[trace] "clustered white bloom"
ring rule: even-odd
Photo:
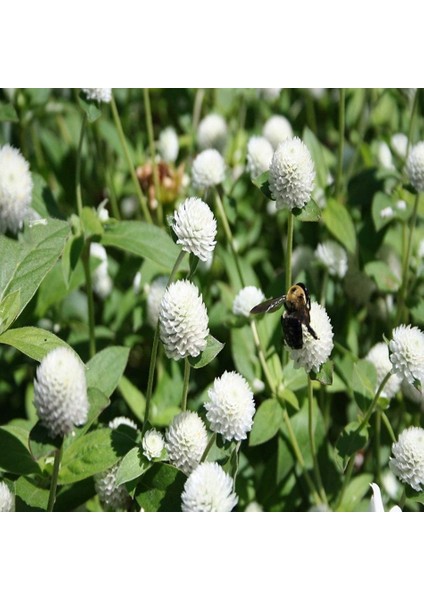
[[[117,429],[120,425],[124,425],[131,428],[135,430],[137,430],[137,426],[135,422],[131,419],[127,417],[123,416],[118,416],[113,419],[108,423],[108,427],[113,430]]]
[[[198,189],[205,189],[219,184],[225,179],[225,163],[221,154],[216,149],[207,149],[198,154],[193,162],[192,169],[192,182],[194,187]]]
[[[4,233],[8,229],[14,234],[21,228],[28,213],[31,202],[33,185],[28,163],[23,157],[18,149],[7,144],[0,148],[0,233]]]
[[[370,503],[370,507],[369,512],[385,512],[384,506],[382,498],[381,491],[378,485],[374,483],[370,484],[373,494]],[[399,506],[393,506],[388,512],[402,512]]]
[[[198,145],[202,151],[209,148],[213,148],[222,153],[225,147],[227,139],[227,126],[223,117],[217,114],[209,114],[201,120],[198,127],[197,136]]]
[[[263,99],[267,101],[272,101],[276,100],[279,96],[282,88],[259,88],[258,90]]]
[[[165,444],[163,436],[160,432],[155,429],[151,429],[145,433],[142,442],[143,453],[149,461],[155,458],[160,458],[165,447]]]
[[[414,146],[410,152],[407,161],[407,172],[411,183],[418,193],[424,191],[424,141],[421,141]]]
[[[116,477],[120,462],[104,472],[94,476],[95,489],[101,504],[105,509],[118,510],[128,508],[131,499],[125,486],[125,485],[116,486]]]
[[[166,276],[159,276],[152,282],[149,288],[147,296],[147,321],[152,328],[156,328],[160,310],[161,302],[167,286],[169,278]]]
[[[389,343],[390,355],[390,360],[393,366],[393,372],[398,375],[401,379],[406,379],[411,385],[416,380],[424,383],[424,333],[417,328],[410,325],[401,325],[394,329],[392,335],[392,339]]]
[[[289,138],[293,137],[293,133],[292,128],[289,121],[285,117],[281,115],[274,115],[269,118],[266,122],[264,126],[262,131],[263,135],[271,144],[274,150],[276,150],[279,144]]]
[[[232,310],[235,315],[240,315],[246,317],[250,317],[250,310],[255,306],[265,300],[265,297],[262,291],[258,288],[254,286],[246,286],[239,291],[234,300]]]
[[[249,139],[247,147],[247,169],[251,177],[255,178],[269,169],[273,153],[273,149],[269,141],[264,137],[254,136]]]
[[[159,315],[160,329],[160,337],[163,343],[167,357],[178,360],[189,356],[196,357],[205,349],[209,332],[207,311],[200,292],[194,284],[186,280],[182,280],[173,283],[167,288],[161,302]]]
[[[158,149],[161,156],[165,162],[174,163],[178,157],[179,149],[179,142],[177,134],[174,128],[168,127],[161,132],[159,136]]]
[[[185,252],[191,253],[198,257],[201,261],[206,262],[212,255],[216,242],[217,224],[213,213],[208,205],[199,198],[195,197],[189,197],[174,211],[172,227],[177,237],[177,242]]]
[[[274,153],[269,170],[269,185],[272,197],[276,201],[277,209],[287,208],[291,210],[294,208],[301,208],[309,201],[313,189],[315,174],[314,164],[309,151],[305,144],[299,138],[295,137],[280,144]]]
[[[82,90],[85,94],[89,100],[94,100],[100,103],[102,102],[106,103],[110,103],[112,96],[112,88],[82,88]]]
[[[94,270],[92,275],[93,279],[93,288],[95,293],[102,299],[107,298],[111,293],[113,286],[113,282],[108,272],[108,262],[106,250],[101,244],[94,242],[90,244],[90,255],[100,260],[100,264]]]
[[[14,510],[15,500],[14,495],[9,488],[5,482],[0,482],[0,512],[13,512]]]
[[[330,274],[341,279],[345,276],[348,269],[348,260],[347,253],[341,245],[332,240],[328,240],[318,245],[315,252],[315,256],[322,265],[327,268]]]
[[[182,470],[186,475],[190,474],[194,468],[198,465],[207,446],[207,434],[205,426],[202,420],[197,413],[190,411],[184,411],[174,417],[172,422],[165,433],[165,446],[171,463]]]
[[[89,405],[88,404],[86,379],[84,365],[73,351],[65,347],[58,347],[47,354],[43,359],[36,372],[36,378],[34,382],[34,402],[38,416],[53,437],[70,433],[75,426],[84,424],[87,418]]]
[[[225,440],[230,441],[234,439],[238,441],[245,439],[252,427],[255,408],[253,394],[248,383],[238,372],[226,372],[220,377],[215,378],[213,385],[208,391],[209,401],[205,403],[206,413],[206,418],[210,424],[211,430],[222,435]]]
[[[391,139],[391,143],[393,150],[397,153],[399,157],[404,158],[406,157],[407,148],[408,144],[408,137],[403,133],[397,133],[392,135]]]
[[[391,151],[387,143],[385,142],[379,142],[377,149],[377,157],[379,165],[383,168],[390,170],[394,168]]]
[[[233,491],[234,481],[217,463],[211,463],[207,462],[199,465],[191,474],[185,483],[183,492],[181,498],[183,512],[231,512],[237,503],[238,498]]]
[[[302,324],[303,336],[303,347],[300,349],[295,349],[289,348],[291,358],[293,359],[295,368],[304,367],[307,372],[313,371],[318,372],[320,367],[329,357],[333,348],[333,334],[331,322],[324,307],[314,301],[311,303],[310,318],[310,325],[319,339],[315,339],[308,331],[306,327]]]
[[[403,482],[409,485],[416,491],[422,491],[424,488],[424,429],[417,427],[409,427],[401,433],[397,442],[392,445],[392,451],[393,457],[390,458],[389,465],[393,473]]]
[[[383,342],[381,342],[374,345],[369,351],[365,358],[367,360],[375,366],[377,374],[376,392],[384,378],[392,369],[392,364],[389,358],[389,350],[387,344]],[[387,398],[393,398],[400,389],[401,379],[396,374],[392,374],[386,383],[381,393],[381,396]]]

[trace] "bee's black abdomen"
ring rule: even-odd
[[[302,324],[296,315],[286,314],[282,316],[282,326],[285,340],[287,345],[293,349],[301,349],[303,346],[303,339]]]

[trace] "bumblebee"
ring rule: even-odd
[[[310,313],[311,303],[308,290],[304,284],[299,282],[291,286],[287,292],[282,296],[264,301],[250,310],[251,314],[274,312],[284,305],[285,311],[281,318],[284,338],[287,345],[293,349],[301,349],[303,346],[303,337],[302,324],[315,339],[319,338],[310,325]]]

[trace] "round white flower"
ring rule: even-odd
[[[290,123],[284,116],[278,115],[274,115],[269,118],[266,122],[263,128],[262,132],[264,137],[269,141],[273,148],[273,150],[276,150],[279,144],[288,139],[293,137],[293,131]]]
[[[112,96],[112,88],[82,88],[82,91],[86,94],[87,99],[96,101],[100,103],[102,102],[106,103],[110,103]]]
[[[231,512],[237,503],[238,498],[233,491],[234,480],[216,463],[209,463],[207,462],[200,465],[193,471],[186,481],[181,498],[183,512]]]
[[[333,348],[333,333],[331,323],[325,308],[313,300],[311,304],[310,317],[310,325],[319,339],[315,339],[308,331],[306,327],[302,324],[303,336],[303,347],[300,349],[295,349],[289,348],[291,358],[293,359],[295,368],[304,367],[307,372],[313,371],[318,372],[321,366],[329,357]]]
[[[302,208],[310,199],[314,184],[315,173],[314,164],[308,149],[306,146],[299,138],[295,137],[280,144],[274,154],[270,165],[269,174],[269,185],[272,197],[276,201],[277,209],[289,208],[291,210],[294,208]]]
[[[383,342],[374,345],[367,354],[365,358],[367,360],[375,366],[377,373],[377,378],[376,391],[386,375],[392,370],[392,364],[389,358],[389,350],[387,344]],[[401,379],[393,373],[386,383],[381,393],[381,397],[389,398],[393,398],[400,389]]]
[[[179,149],[179,141],[175,129],[171,127],[167,127],[161,132],[159,136],[158,149],[161,156],[165,162],[174,163],[178,157]]]
[[[33,185],[28,163],[23,157],[18,149],[7,144],[0,148],[0,233],[4,233],[8,229],[14,234],[21,228],[28,213],[32,197],[32,189]]]
[[[143,438],[142,443],[143,453],[150,462],[154,458],[160,458],[165,447],[164,439],[162,434],[154,429],[150,429],[152,430],[147,431]]]
[[[198,257],[201,261],[206,262],[212,255],[216,242],[217,224],[213,213],[207,204],[197,197],[190,197],[183,202],[174,213],[172,227],[177,237],[177,242],[185,252],[191,253]]]
[[[68,434],[77,425],[83,425],[87,419],[89,405],[88,403],[85,370],[84,365],[73,351],[64,347],[58,347],[47,354],[43,359],[36,372],[36,378],[34,382],[34,402],[39,419],[48,430],[53,437]]]
[[[347,253],[341,245],[331,239],[317,245],[315,256],[322,265],[327,268],[328,272],[332,275],[337,277],[343,279],[348,269],[348,260]]]
[[[92,283],[94,292],[103,300],[109,296],[113,287],[113,282],[108,272],[108,261],[105,248],[99,243],[92,242],[90,245],[90,255],[100,260],[100,264],[94,269],[92,276]]]
[[[386,142],[379,142],[377,148],[377,158],[379,165],[383,168],[390,170],[394,169],[393,161],[391,152],[389,147]]]
[[[15,500],[14,495],[9,488],[5,482],[0,482],[0,512],[14,512]]]
[[[160,337],[164,346],[167,357],[178,360],[189,356],[196,357],[205,349],[209,332],[207,311],[202,299],[202,295],[194,284],[186,280],[182,280],[171,284],[165,292],[161,302],[159,315],[160,329]]]
[[[389,344],[390,354],[390,360],[393,366],[393,372],[398,375],[402,379],[406,379],[409,383],[413,384],[415,380],[424,381],[424,333],[420,331],[417,327],[411,327],[411,325],[401,325],[394,329],[392,335],[392,339]]]
[[[262,291],[258,288],[254,286],[246,286],[239,291],[234,300],[232,310],[235,315],[240,315],[246,317],[250,317],[250,310],[255,306],[265,300],[265,297]]]
[[[272,159],[273,149],[270,143],[266,138],[258,136],[254,136],[249,139],[247,147],[247,169],[253,179],[257,177],[268,170]]]
[[[135,430],[137,430],[137,426],[135,422],[131,419],[127,417],[123,416],[120,416],[116,417],[108,423],[108,427],[113,430],[117,429],[120,425],[124,425],[131,428]]]
[[[276,100],[280,95],[282,88],[260,88],[258,90],[261,97],[265,100],[270,102]]]
[[[392,450],[393,458],[390,458],[389,465],[393,473],[403,482],[409,485],[418,492],[424,490],[424,429],[417,427],[409,427],[400,434],[398,441],[392,445]]]
[[[256,501],[252,501],[246,506],[245,511],[246,512],[263,512],[263,508],[261,504],[260,504]]]
[[[198,189],[208,188],[219,184],[225,179],[225,163],[221,154],[216,149],[207,149],[197,155],[192,166],[192,182],[194,187]]]
[[[120,463],[118,463],[105,472],[95,475],[94,480],[96,493],[97,493],[101,504],[105,509],[116,510],[124,510],[130,505],[131,499],[124,484],[117,486],[116,483],[116,476]]]
[[[169,278],[166,276],[160,276],[154,280],[150,286],[148,291],[146,304],[147,310],[147,321],[152,328],[156,328],[159,316],[160,308],[162,299],[164,295],[168,282]]]
[[[393,149],[399,157],[404,158],[406,157],[407,148],[408,144],[408,140],[407,136],[403,133],[397,133],[392,135],[391,140],[391,145]]]
[[[179,468],[187,475],[198,465],[206,448],[208,439],[206,429],[202,420],[196,412],[186,411],[175,416],[165,435],[165,446],[167,450],[170,462],[175,466]]]
[[[421,141],[414,146],[410,152],[407,161],[407,171],[409,179],[411,183],[418,193],[424,191],[424,141]]]
[[[201,150],[213,148],[221,152],[224,150],[227,139],[227,126],[223,117],[217,114],[210,114],[203,118],[199,124],[197,134],[197,138],[198,144]]]
[[[253,394],[247,382],[239,373],[233,372],[225,372],[222,376],[215,379],[213,385],[208,391],[209,401],[205,403],[206,413],[206,417],[210,425],[211,430],[222,435],[224,439],[228,441],[235,440],[239,441],[245,439],[253,424],[253,418],[255,411],[255,407]]]

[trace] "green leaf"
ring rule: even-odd
[[[354,364],[353,369],[351,383],[352,388],[355,393],[369,400],[373,399],[377,386],[377,375],[375,366],[367,360],[361,359]]]
[[[54,451],[59,448],[62,443],[63,439],[59,436],[55,438],[52,438],[47,430],[40,421],[38,421],[31,430],[29,436],[29,446],[33,457],[37,460],[43,457],[53,454]]]
[[[266,171],[257,177],[253,179],[252,178],[252,183],[258,188],[261,190],[261,191],[268,199],[273,200],[269,186],[269,171]]]
[[[323,212],[323,221],[327,228],[338,241],[351,253],[355,253],[356,247],[356,235],[354,225],[351,217],[345,206],[330,198]]]
[[[417,502],[421,504],[424,504],[424,491],[420,492],[418,492],[414,490],[408,486],[405,486],[406,497],[410,500]]]
[[[179,250],[177,246],[167,234],[161,229],[154,225],[142,222],[128,221],[120,221],[118,222],[105,224],[105,232],[102,237],[101,242],[103,245],[116,247],[135,255],[150,259],[161,266],[171,271],[179,254]]]
[[[225,344],[221,343],[209,334],[207,338],[207,344],[204,350],[199,356],[195,357],[190,357],[189,361],[192,367],[198,369],[203,367],[210,363],[219,353],[223,349]]]
[[[140,507],[149,512],[177,512],[181,511],[181,496],[186,478],[183,473],[173,466],[160,463],[155,463],[145,474],[141,476],[136,492],[135,498]]]
[[[62,216],[56,202],[50,189],[43,177],[37,173],[32,173],[32,177],[33,185],[31,206],[42,218],[46,218],[50,217],[60,219]]]
[[[307,127],[305,127],[303,133],[303,140],[310,152],[315,166],[318,185],[322,188],[326,187],[328,183],[328,169],[325,162],[324,153],[321,144],[313,132]]]
[[[372,215],[375,228],[377,232],[379,231],[391,221],[395,218],[395,214],[393,208],[393,202],[391,197],[386,194],[382,192],[378,192],[373,196],[372,209]],[[391,208],[393,212],[393,216],[385,217],[381,215],[382,211],[387,208]]]
[[[81,221],[83,228],[86,238],[91,237],[101,236],[104,230],[96,210],[91,207],[83,207],[81,215]]]
[[[317,204],[312,198],[307,203],[302,209],[296,208],[292,210],[292,212],[296,218],[300,221],[305,222],[318,222],[321,218],[321,210]]]
[[[269,399],[261,403],[255,415],[252,429],[249,436],[249,446],[256,446],[264,443],[273,438],[279,430],[283,420],[283,411],[279,403],[276,399]]]
[[[413,319],[414,324],[423,324],[424,322],[424,299],[420,299],[417,305],[412,308],[411,307],[411,312]]]
[[[64,247],[62,258],[62,271],[65,283],[68,288],[69,286],[70,278],[76,268],[84,246],[84,239],[82,235],[78,235],[69,237]]]
[[[118,346],[112,346],[97,353],[87,364],[87,386],[96,388],[105,394],[108,398],[117,387],[125,369],[127,364],[129,353],[129,348]]]
[[[144,421],[144,416],[145,412],[146,402],[144,395],[133,385],[131,381],[124,376],[122,376],[118,384],[118,388],[124,399],[127,404],[132,411],[135,416],[142,422]]]
[[[101,115],[102,113],[97,104],[94,100],[88,100],[82,91],[78,97],[78,102],[80,106],[85,113],[87,117],[88,122],[91,123],[95,122]]]
[[[371,474],[366,474],[364,473],[353,478],[347,487],[343,496],[343,500],[338,509],[339,511],[348,512],[354,511],[357,506],[367,493],[369,493],[371,499],[371,491],[370,484],[373,479]]]
[[[23,328],[10,329],[0,335],[0,344],[6,344],[12,346],[31,358],[40,362],[50,351],[58,347],[65,347],[73,351],[73,349],[65,342],[49,331],[34,327],[21,327]]]
[[[19,120],[18,116],[15,109],[12,104],[6,103],[4,102],[0,102],[0,122],[18,122]]]
[[[34,460],[28,448],[28,433],[26,433],[26,443],[23,443],[22,432],[16,430],[13,425],[0,426],[0,468],[10,473],[21,474],[40,473],[40,469],[38,465]]]
[[[365,273],[374,279],[378,288],[380,291],[389,293],[398,291],[400,287],[401,282],[386,263],[382,261],[373,261],[365,264]]]
[[[350,457],[358,451],[365,447],[368,439],[368,434],[366,429],[359,430],[360,424],[357,422],[350,422],[342,431],[336,443],[336,463],[342,473],[345,470]]]
[[[320,382],[325,385],[331,385],[333,381],[333,375],[334,365],[332,361],[328,359],[321,367],[318,373],[311,372],[310,375],[311,379],[316,380]]]
[[[154,463],[147,460],[142,453],[140,447],[135,447],[130,450],[121,461],[116,474],[116,484],[117,486],[135,479],[147,471]]]
[[[299,403],[297,397],[294,392],[290,389],[286,387],[281,390],[279,388],[278,393],[278,397],[279,397],[289,403],[295,410],[299,410]]]
[[[102,412],[110,405],[110,399],[103,392],[96,388],[89,387],[88,392],[89,409],[86,422],[83,426],[75,429],[75,436],[71,439],[72,441],[85,434],[97,419]]]
[[[19,314],[20,308],[20,290],[16,290],[9,294],[0,301],[0,334],[7,330]]]
[[[20,512],[34,510],[40,510],[47,511],[49,493],[49,489],[40,487],[29,477],[22,476],[17,479],[15,483],[16,505],[16,510]]]

